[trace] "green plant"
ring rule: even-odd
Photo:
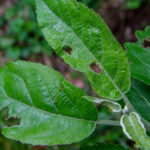
[[[80,89],[66,81],[63,76],[54,70],[40,64],[38,64],[20,61],[16,62],[10,62],[4,67],[0,69],[0,108],[2,112],[7,111],[6,116],[1,118],[2,134],[6,137],[26,143],[37,145],[45,145],[68,144],[80,141],[90,135],[94,130],[97,124],[102,125],[113,125],[122,126],[125,135],[136,142],[136,147],[146,150],[150,150],[150,139],[147,135],[144,125],[149,129],[149,103],[150,99],[148,91],[149,83],[149,68],[150,62],[148,58],[150,54],[149,47],[150,27],[147,27],[145,31],[137,31],[139,42],[132,44],[126,44],[127,54],[131,63],[131,76],[128,60],[122,47],[115,39],[105,23],[101,18],[82,4],[78,3],[74,0],[36,0],[38,21],[46,39],[51,46],[58,55],[63,58],[65,62],[75,69],[85,74],[88,78],[95,92],[99,95],[97,98],[88,96]],[[116,121],[110,120],[98,120],[98,111],[93,103],[97,103],[108,107],[114,112],[120,114],[120,120]],[[118,145],[105,145],[100,143],[94,146],[81,147],[81,149],[95,150],[100,148],[107,149],[127,149]],[[12,125],[7,125],[5,120],[15,120]],[[130,76],[135,79],[130,83]],[[125,100],[123,104],[120,103],[121,99]],[[137,72],[139,67],[140,72]]]
[[[125,0],[125,4],[128,9],[138,9],[140,7],[144,0]]]
[[[52,51],[52,50],[44,39],[41,33],[40,29],[36,23],[35,9],[35,5],[34,1],[26,0],[19,0],[17,3],[11,6],[5,11],[4,15],[0,16],[0,28],[2,28],[4,33],[0,35],[0,50],[2,50],[5,52],[6,56],[15,60],[20,58],[23,59],[27,59],[29,56],[41,53],[42,52],[47,53],[45,54],[51,55]]]

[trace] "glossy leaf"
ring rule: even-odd
[[[88,96],[84,96],[84,98],[91,102],[98,103],[96,104],[101,104],[108,107],[110,109],[114,112],[121,112],[122,110],[121,105],[119,103],[109,100],[96,98]]]
[[[134,108],[143,118],[149,122],[150,122],[150,86],[145,84],[140,81],[136,79],[132,79],[132,85],[131,89],[127,94],[127,96],[130,101],[130,102]]]
[[[107,144],[99,143],[99,144],[91,146],[87,146],[80,149],[83,150],[128,150],[123,147],[119,145]]]
[[[63,144],[67,144],[79,141],[83,139],[91,134],[95,128],[95,120],[97,120],[97,112],[95,106],[91,103],[82,98],[85,94],[81,89],[77,88],[69,83],[57,72],[47,67],[40,64],[30,63],[20,61],[16,62],[9,62],[8,65],[0,69],[0,111],[4,108],[8,108],[8,118],[15,117],[20,118],[20,124],[11,126],[10,127],[6,126],[2,129],[2,134],[9,138],[20,141],[23,143],[29,143],[35,145],[46,145]]]
[[[73,68],[81,72],[84,72],[88,77],[91,83],[94,90],[101,96],[107,99],[117,100],[122,98],[122,95],[128,91],[130,87],[130,81],[129,77],[130,75],[129,70],[128,61],[122,48],[118,42],[115,39],[110,31],[107,26],[101,18],[91,10],[90,10],[82,4],[78,3],[74,0],[36,0],[38,20],[40,27],[41,27],[46,39],[58,55],[62,57],[66,63],[70,64]],[[97,68],[98,72],[92,69],[93,64]]]
[[[137,113],[133,112],[128,116],[129,115],[123,115],[121,119],[121,125],[125,134],[126,134],[128,138],[134,140],[136,142],[136,146],[142,148],[142,150],[149,150],[150,148],[150,137],[147,136],[145,128],[143,124],[140,119],[139,115]]]
[[[127,50],[126,52],[128,57],[131,62],[131,71],[132,77],[136,78],[147,84],[150,84],[150,26],[148,26],[145,31],[137,31],[136,34],[138,38],[139,41],[136,43],[126,43],[125,46]]]

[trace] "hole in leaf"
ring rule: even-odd
[[[9,112],[9,108],[7,107],[3,108],[0,112],[1,118],[4,124],[5,125],[9,127],[12,126],[21,124],[20,123],[20,121],[21,119],[17,117],[9,117],[8,112]]]
[[[6,126],[11,127],[9,126],[19,125],[20,123],[20,121],[21,119],[17,117],[13,117],[5,119],[4,124],[5,122]]]
[[[72,53],[72,48],[70,46],[66,45],[65,46],[64,45],[62,49],[68,53],[70,56]]]
[[[143,46],[146,48],[150,48],[150,38],[143,41]]]
[[[92,63],[90,66],[91,69],[95,72],[99,74],[101,71],[100,67],[95,63]]]

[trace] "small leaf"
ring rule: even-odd
[[[132,84],[131,89],[126,95],[128,98],[130,102],[134,108],[143,118],[149,122],[150,122],[150,86],[145,84],[142,82],[136,79],[132,79]]]
[[[136,78],[141,81],[145,83],[150,85],[150,26],[148,26],[145,31],[137,31],[136,34],[138,38],[139,41],[136,43],[126,43],[125,46],[127,50],[126,51],[128,57],[131,62],[131,73],[132,77]]]
[[[23,143],[27,143],[35,145],[44,145],[65,144],[69,144],[73,142],[77,142],[83,139],[91,134],[95,128],[95,122],[97,119],[97,112],[95,106],[91,103],[87,101],[82,98],[85,94],[81,89],[77,88],[66,81],[63,76],[54,70],[40,64],[19,61],[17,62],[9,62],[8,65],[0,69],[0,110],[8,106],[8,118],[20,118],[20,124],[18,125],[16,124],[9,127],[7,126],[3,127],[2,134],[9,138],[20,141]]]
[[[119,103],[109,100],[104,99],[100,99],[88,96],[84,96],[84,98],[91,102],[92,102],[104,105],[106,106],[114,112],[121,112],[122,110],[121,105]]]
[[[129,115],[123,115],[121,119],[121,125],[123,129],[124,132],[128,138],[134,140],[136,142],[136,146],[142,148],[142,150],[149,150],[150,148],[150,137],[147,136],[145,128],[143,124],[140,119],[139,115],[137,113],[133,112],[128,116]]]
[[[82,4],[78,3],[74,0],[36,0],[37,12],[37,16],[40,27],[41,27],[46,39],[51,47],[54,49],[57,54],[63,58],[65,62],[71,65],[75,69],[81,72],[84,72],[88,77],[94,90],[101,96],[107,99],[111,99],[116,100],[121,99],[123,94],[127,92],[130,88],[130,77],[128,61],[122,48],[118,42],[115,39],[110,31],[107,26],[101,18],[91,10],[90,10]],[[63,48],[65,46],[71,48],[71,53],[67,53]],[[95,70],[91,68],[91,64],[95,64],[97,69]]]
[[[107,144],[99,143],[99,144],[91,146],[86,146],[80,149],[81,150],[127,150],[127,149],[119,145]]]

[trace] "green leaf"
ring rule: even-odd
[[[150,148],[150,137],[147,136],[145,128],[143,124],[140,119],[140,118],[137,113],[133,112],[128,116],[129,115],[123,115],[121,119],[121,125],[125,134],[126,134],[128,138],[134,140],[136,142],[136,146],[142,148],[142,150],[149,150]]]
[[[123,147],[119,145],[107,144],[99,143],[99,144],[92,146],[87,146],[80,149],[83,150],[128,150]]]
[[[106,106],[114,112],[121,112],[122,110],[121,105],[119,103],[109,100],[96,98],[88,96],[84,96],[84,98],[91,102],[92,102],[104,105],[105,106]]]
[[[111,99],[116,100],[121,99],[123,94],[129,90],[130,86],[130,77],[128,61],[122,48],[118,42],[117,42],[108,28],[104,22],[99,15],[95,14],[92,10],[90,10],[82,4],[78,3],[74,0],[36,0],[37,12],[38,20],[40,27],[41,27],[46,39],[50,45],[55,51],[58,55],[62,57],[66,63],[70,64],[73,68],[81,72],[84,72],[88,77],[91,83],[94,90],[101,96],[107,99]],[[100,73],[95,72],[91,68],[93,64],[97,67]]]
[[[136,79],[132,79],[132,80],[131,84],[132,82],[131,90],[126,94],[128,98],[130,101],[130,102],[134,108],[143,118],[149,122],[150,122],[150,86],[145,84],[140,81]]]
[[[21,124],[3,128],[2,132],[6,137],[17,140],[21,141],[23,143],[29,143],[35,145],[45,145],[64,144],[68,144],[79,141],[83,139],[91,134],[95,128],[95,123],[97,119],[97,112],[95,106],[91,103],[87,101],[82,98],[85,94],[81,89],[77,88],[66,81],[63,76],[54,70],[40,64],[19,61],[17,62],[9,62],[6,67],[0,69],[0,109],[7,107],[9,111],[8,115],[9,118],[14,117],[20,118],[20,123]]]
[[[128,10],[129,9],[136,9],[140,8],[140,7],[142,4],[143,0],[125,0],[125,4]]]
[[[150,84],[150,26],[148,26],[145,31],[137,31],[136,34],[138,38],[139,41],[136,43],[126,43],[125,46],[127,50],[126,52],[128,57],[131,62],[131,73],[132,77],[136,78],[147,84]]]

